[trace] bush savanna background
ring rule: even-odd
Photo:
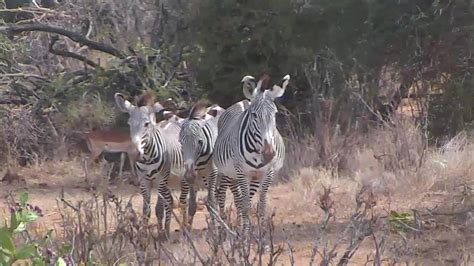
[[[474,2],[465,0],[438,1],[432,0],[371,1],[367,0],[186,0],[2,0],[0,4],[0,193],[0,265],[27,262],[36,265],[77,265],[81,264],[122,265],[244,265],[315,265],[393,265],[417,263],[423,265],[474,265]],[[180,226],[179,210],[175,209],[171,241],[158,242],[153,223],[144,225],[140,218],[141,199],[138,187],[118,177],[119,155],[107,155],[86,172],[84,162],[89,154],[82,135],[97,128],[128,131],[127,116],[117,110],[112,96],[118,91],[132,98],[145,90],[153,90],[165,108],[184,117],[194,103],[204,98],[225,108],[244,98],[240,82],[244,75],[258,76],[268,72],[275,81],[290,73],[291,81],[284,95],[278,101],[277,125],[285,140],[286,154],[285,165],[269,191],[269,226],[260,226],[254,218],[252,244],[246,245],[236,234],[235,208],[230,204],[230,216],[217,225],[209,220],[209,214],[203,206],[198,212],[191,232]],[[178,194],[179,180],[175,176],[170,185]],[[124,177],[133,179],[126,164]]]

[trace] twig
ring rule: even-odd
[[[293,247],[287,239],[288,252],[289,252],[290,263],[291,265],[295,265],[295,263],[294,252]]]
[[[71,205],[73,204],[67,201],[67,200],[62,197],[60,198],[61,202],[62,202],[72,209],[77,212],[79,212],[79,209],[73,205]]]
[[[178,223],[185,236],[188,240],[194,253],[198,258],[203,265],[204,265],[208,264],[206,262],[200,253],[197,249],[192,238],[191,237],[188,231],[179,219],[175,212],[173,211],[172,206],[168,206],[170,209],[171,207],[171,213],[175,219]],[[158,192],[158,196],[165,200],[165,198],[159,193]]]
[[[232,237],[237,237],[237,233],[232,230],[222,219],[215,209],[210,206],[208,206],[208,210],[211,214],[211,215],[215,217],[217,221],[221,224]]]
[[[358,97],[361,102],[365,105],[368,110],[380,120],[383,124],[389,128],[392,128],[392,126],[385,121],[381,116],[380,114],[375,113],[368,103],[364,100],[360,94],[353,91],[351,91],[352,94]]]

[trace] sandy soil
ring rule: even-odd
[[[408,236],[406,240],[394,233],[390,234],[385,250],[384,257],[389,258],[396,258],[402,261],[417,262],[427,265],[459,265],[463,263],[474,265],[474,256],[466,257],[470,254],[474,254],[474,222],[469,220],[466,214],[459,215],[444,215],[434,216],[430,222],[432,226],[427,225],[422,233],[418,237]],[[293,246],[293,252],[297,265],[308,265],[315,242],[322,237],[318,233],[324,216],[317,204],[318,196],[315,191],[307,190],[303,194],[301,186],[291,183],[274,185],[270,191],[268,211],[275,210],[275,242],[284,246],[285,250],[281,258],[281,266],[290,264],[288,253],[288,242]],[[0,195],[4,200],[10,193],[17,194],[25,189],[30,195],[30,202],[43,208],[44,215],[34,226],[36,230],[42,231],[48,228],[54,228],[56,232],[61,232],[61,218],[59,214],[57,201],[62,190],[65,198],[72,202],[90,198],[91,192],[86,191],[82,175],[74,168],[65,163],[51,165],[46,172],[44,166],[21,169],[19,173],[26,183],[15,182],[11,184],[1,183]],[[446,205],[451,198],[447,194],[437,191],[428,191],[418,194],[416,200],[412,199],[379,197],[375,209],[380,216],[387,216],[388,210],[407,211],[414,207],[425,208]],[[353,199],[354,189],[348,187],[357,187],[352,181],[343,181],[334,190],[333,199],[336,203],[336,220],[330,223],[328,238],[332,244],[336,241],[345,227],[355,203]],[[110,185],[110,190],[119,197],[127,199],[134,194],[133,205],[136,211],[141,210],[141,198],[138,193],[138,188],[128,184],[119,183],[119,185]],[[369,237],[363,241],[361,246],[349,264],[354,265],[363,265],[366,261],[368,255],[374,255],[374,241]],[[207,211],[201,207],[195,217],[193,234],[199,236],[205,234]],[[0,203],[0,217],[2,221],[8,214],[7,207],[3,199]],[[181,233],[177,232],[178,224],[173,220],[171,238],[177,238]],[[170,249],[176,248],[180,245],[169,242]],[[376,235],[380,236],[383,231],[381,225]],[[177,183],[175,179],[171,187],[177,188]],[[316,255],[316,262],[320,262],[320,257]],[[206,193],[200,192],[200,197]]]

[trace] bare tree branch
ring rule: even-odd
[[[95,68],[100,68],[100,66],[96,63],[91,60],[88,59],[84,56],[65,50],[60,50],[54,49],[54,47],[55,43],[59,40],[59,36],[54,36],[51,41],[50,45],[49,46],[49,52],[55,55],[72,58],[82,61],[87,64]]]
[[[23,32],[36,31],[54,33],[65,36],[74,41],[83,45],[85,45],[92,49],[104,52],[124,60],[126,54],[119,50],[109,45],[91,40],[81,34],[60,28],[48,25],[42,24],[22,24],[20,25],[14,25],[0,26],[0,32],[6,33],[10,37]]]

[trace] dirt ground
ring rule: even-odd
[[[386,264],[395,259],[399,262],[420,263],[424,265],[474,265],[474,217],[471,217],[474,211],[457,215],[438,215],[426,220],[423,231],[417,236],[410,234],[404,238],[393,232],[389,233],[383,257],[387,259]],[[296,265],[308,265],[315,243],[322,245],[319,230],[324,214],[317,204],[319,197],[317,190],[304,189],[305,182],[292,182],[284,184],[276,184],[270,190],[267,212],[275,211],[275,243],[285,247],[278,265],[290,265],[288,244],[292,245]],[[61,219],[58,209],[58,201],[61,190],[70,202],[88,198],[92,194],[85,189],[83,175],[77,168],[77,164],[65,163],[50,165],[45,171],[45,166],[24,168],[19,173],[20,177],[25,179],[25,183],[12,182],[12,184],[0,183],[1,188],[0,217],[3,221],[8,215],[8,210],[4,200],[11,192],[15,195],[24,190],[29,192],[30,202],[41,207],[45,216],[33,225],[40,231],[52,228],[61,233]],[[375,211],[380,217],[379,223],[383,225],[390,210],[410,212],[410,208],[424,209],[446,206],[453,198],[448,194],[433,190],[421,192],[417,195],[404,198],[390,198],[385,195],[378,196]],[[328,235],[329,243],[335,243],[346,226],[348,219],[355,204],[353,197],[358,184],[351,180],[339,180],[334,187],[333,199],[336,205],[336,219],[329,224]],[[136,211],[141,211],[141,199],[136,186],[119,183],[119,185],[111,185],[110,190],[119,197],[127,199],[134,194],[133,205]],[[367,257],[374,254],[374,242],[371,237],[367,237],[348,265],[364,265],[367,261]],[[195,217],[192,234],[199,236],[205,234],[207,211],[201,207]],[[172,239],[179,235],[177,222],[172,222]],[[384,227],[380,225],[375,236],[382,236]],[[180,246],[171,241],[167,244],[171,250]],[[172,187],[177,189],[177,182],[173,182]],[[316,264],[322,258],[316,255]],[[198,198],[206,194],[201,191]],[[348,245],[343,241],[342,247]]]

